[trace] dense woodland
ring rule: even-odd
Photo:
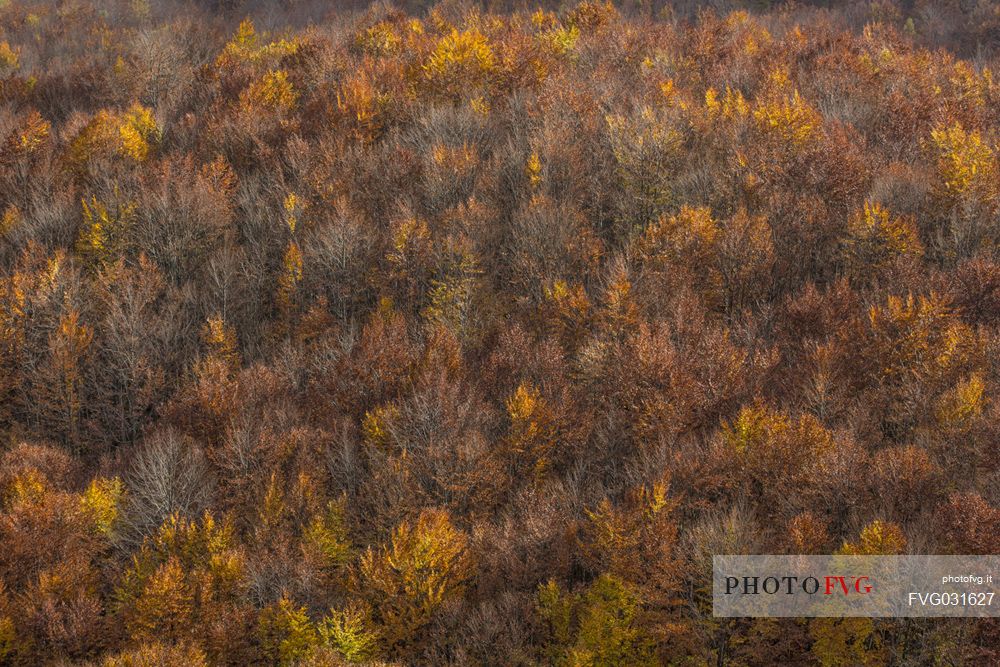
[[[0,0],[0,665],[213,665],[998,665],[1000,625],[996,620],[724,620],[711,617],[712,553],[1000,553],[1000,86],[991,72],[1000,57],[1000,3],[983,0],[822,3],[717,2],[488,6],[452,2],[361,7],[322,2],[176,4],[151,0]]]

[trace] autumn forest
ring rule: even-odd
[[[998,619],[720,619],[712,616],[712,554],[1000,554],[1000,81],[1000,3],[988,0],[549,2],[343,3],[315,1],[0,0],[0,666],[416,665],[705,666],[1000,665]]]

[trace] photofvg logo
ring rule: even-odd
[[[793,595],[802,593],[808,595],[866,595],[872,593],[873,585],[870,576],[825,575],[822,579],[812,576],[801,577],[790,575],[782,576],[745,576],[741,577],[725,576],[725,594],[756,595]]]
[[[881,617],[1000,616],[1000,595],[996,595],[995,574],[1000,574],[1000,556],[801,556],[756,555],[750,556],[723,555],[713,557],[713,614],[722,617]]]

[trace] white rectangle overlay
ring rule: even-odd
[[[713,557],[713,616],[722,617],[1000,617],[1000,556],[934,555],[880,556],[805,555],[721,555]]]

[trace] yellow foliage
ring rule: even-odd
[[[236,33],[230,42],[226,44],[217,61],[217,66],[223,66],[232,63],[247,62],[251,63],[272,62],[286,56],[293,55],[298,52],[299,47],[298,43],[281,40],[262,45],[253,23],[250,19],[245,19],[240,24]]]
[[[383,117],[389,102],[389,97],[377,90],[370,76],[364,72],[360,72],[345,81],[338,90],[336,107],[338,112],[352,124],[355,136],[363,142],[370,142],[378,136],[383,127]]]
[[[539,34],[538,38],[543,47],[557,56],[565,56],[571,54],[574,50],[580,35],[579,28],[575,25],[566,27],[564,26],[555,27]]]
[[[234,549],[231,525],[218,525],[207,511],[201,521],[192,521],[173,515],[162,524],[156,534],[146,538],[115,592],[115,597],[127,631],[132,638],[138,640],[167,639],[175,641],[191,635],[192,630],[208,620],[201,614],[211,614],[213,603],[234,599],[240,588],[244,567],[242,555]]]
[[[476,27],[460,32],[456,28],[440,39],[422,68],[425,81],[435,90],[444,94],[460,97],[464,91],[484,84],[496,66],[496,58],[486,37]]]
[[[151,110],[136,103],[120,117],[119,131],[120,139],[119,153],[138,161],[144,161],[149,155],[151,141],[156,141],[160,134]]]
[[[530,17],[531,24],[538,29],[551,29],[558,25],[558,19],[553,12],[548,12],[539,7]]]
[[[672,106],[678,94],[676,86],[672,78],[660,83],[660,91],[665,101],[667,106]]]
[[[273,665],[295,665],[309,653],[310,649],[318,645],[320,637],[308,616],[304,607],[297,607],[288,598],[286,594],[279,601],[261,611],[259,622],[259,631],[262,647]]]
[[[292,306],[296,290],[303,277],[303,260],[301,252],[298,246],[294,241],[290,241],[286,250],[283,260],[283,269],[278,281],[278,302],[282,308],[287,309]]]
[[[152,149],[159,140],[160,132],[150,109],[136,103],[124,112],[100,111],[91,120],[77,135],[71,142],[68,155],[71,162],[78,166],[84,165],[96,155],[115,155],[141,162],[148,158]]]
[[[705,104],[710,116],[716,115],[720,110],[720,104],[718,100],[718,94],[716,90],[710,87],[705,91]]]
[[[104,536],[110,536],[119,517],[121,501],[124,491],[124,486],[118,477],[109,479],[103,478],[96,478],[92,480],[80,499],[81,510],[88,519],[96,532]]]
[[[471,99],[469,103],[472,110],[476,113],[482,116],[488,116],[490,112],[491,106],[489,100],[482,96],[476,96]]]
[[[323,619],[318,627],[319,634],[325,644],[331,647],[345,660],[350,663],[366,663],[374,658],[378,650],[379,634],[372,626],[369,610],[355,603],[343,611],[331,609],[330,614]]]
[[[291,192],[284,198],[283,207],[285,214],[285,221],[291,233],[295,233],[299,215],[300,215],[302,206],[298,197],[295,193]]]
[[[3,504],[10,507],[14,507],[29,504],[34,505],[42,502],[47,491],[46,479],[35,468],[30,468],[14,477],[14,478],[3,491]]]
[[[981,74],[977,74],[974,68],[968,61],[960,60],[955,63],[949,81],[953,88],[959,101],[968,102],[973,106],[979,108],[983,107],[993,86],[992,73],[990,69],[984,68]]]
[[[237,32],[227,47],[241,51],[249,51],[257,48],[257,37],[254,24],[250,19],[244,19],[238,27]]]
[[[655,655],[655,641],[640,623],[643,600],[635,589],[620,578],[610,574],[601,574],[582,595],[565,594],[553,580],[539,587],[537,598],[537,611],[548,627],[552,641],[548,647],[545,663],[566,667],[628,665],[632,667],[649,667],[660,664]]]
[[[536,435],[538,426],[532,419],[532,417],[541,404],[540,391],[529,383],[522,382],[518,387],[513,395],[507,402],[507,410],[512,423],[513,430],[528,436]]]
[[[351,557],[351,546],[347,531],[345,517],[345,499],[329,502],[325,510],[313,516],[303,532],[303,547],[307,554],[312,554],[319,557],[324,567],[332,568],[347,564]]]
[[[975,350],[977,343],[974,331],[968,325],[957,318],[953,318],[940,336],[940,347],[938,353],[934,358],[934,362],[939,370],[946,371],[954,368],[968,361],[969,357]]]
[[[888,210],[879,204],[866,201],[861,211],[857,212],[850,217],[848,225],[848,235],[844,242],[844,249],[849,259],[862,270],[868,270],[893,257],[908,255],[918,257],[922,256],[923,250],[916,227],[912,222],[899,217],[893,218]]]
[[[281,521],[285,511],[284,494],[275,472],[271,472],[269,483],[264,495],[259,513],[257,518],[261,526],[267,529],[272,529],[277,527]]]
[[[754,110],[753,114],[758,126],[763,132],[774,135],[783,142],[795,146],[801,146],[812,136],[821,123],[821,118],[818,112],[806,103],[796,89],[791,98],[785,97],[779,100],[762,103]]]
[[[17,638],[17,633],[12,619],[8,616],[0,616],[0,661],[5,660],[14,651]]]
[[[554,642],[560,645],[568,644],[571,638],[574,597],[565,594],[554,580],[550,580],[545,584],[539,585],[537,596],[537,606],[539,613],[547,622]]]
[[[394,225],[392,236],[392,250],[387,254],[386,259],[389,264],[403,271],[419,250],[430,242],[430,231],[426,222],[417,218],[409,217]]]
[[[176,555],[191,563],[211,561],[231,547],[233,539],[231,525],[218,525],[212,515],[206,511],[200,522],[193,520],[187,520],[175,515],[167,519],[161,527],[153,543],[153,547],[158,553]]]
[[[510,451],[516,457],[525,459],[532,467],[536,478],[544,474],[550,464],[549,455],[556,442],[556,429],[550,409],[539,390],[529,382],[522,382],[505,404],[511,424],[508,440]]]
[[[915,299],[912,294],[904,298],[890,295],[884,307],[872,306],[868,311],[874,346],[872,350],[881,365],[881,378],[892,383],[919,381],[928,382],[943,378],[968,362],[977,349],[977,339],[971,328],[959,319],[943,297],[933,292]]]
[[[11,48],[7,40],[0,42],[0,76],[8,74],[17,70],[19,66],[19,59],[18,52]]]
[[[982,187],[994,188],[997,175],[997,168],[995,152],[982,138],[978,131],[967,132],[959,122],[946,127],[940,126],[932,130],[931,137],[938,156],[938,170],[946,192],[952,195],[962,195],[974,189]]]
[[[444,275],[431,281],[431,288],[428,294],[428,305],[420,312],[428,321],[442,324],[459,333],[466,331],[474,293],[478,278],[482,272],[477,259],[470,251],[463,249],[444,268]]]
[[[391,55],[399,51],[402,45],[402,41],[391,24],[385,21],[381,21],[359,33],[355,39],[356,46],[365,53],[378,57]]]
[[[579,284],[572,288],[565,280],[556,280],[544,288],[544,294],[546,299],[554,302],[562,308],[572,312],[585,313],[590,309],[590,304],[583,286]]]
[[[464,168],[475,161],[475,149],[464,143],[461,147],[449,146],[442,142],[437,142],[431,148],[431,160],[437,166],[452,169],[457,173],[464,171]]]
[[[136,205],[130,202],[118,205],[114,208],[110,208],[93,196],[89,204],[86,199],[82,200],[83,225],[76,245],[77,251],[98,263],[102,263],[114,259],[123,251],[128,230],[135,217]]]
[[[556,280],[543,286],[543,296],[553,310],[553,317],[549,318],[549,325],[571,348],[585,332],[588,319],[591,312],[591,304],[584,288],[580,283],[572,286],[563,280]]]
[[[635,256],[641,268],[639,272],[647,277],[647,281],[659,280],[663,284],[676,284],[677,279],[692,280],[710,304],[721,300],[723,283],[718,261],[720,254],[719,241],[723,238],[719,225],[708,208],[683,206],[676,215],[662,217],[647,226],[643,234],[633,241]]]
[[[722,104],[722,113],[725,118],[743,118],[748,116],[749,112],[749,106],[740,90],[733,91],[728,85]]]
[[[790,428],[791,424],[787,416],[771,410],[764,405],[759,404],[752,406],[743,406],[734,422],[723,421],[722,430],[723,438],[727,445],[739,453],[753,452]]]
[[[811,653],[821,667],[874,667],[885,664],[886,657],[871,618],[818,618],[810,621],[809,631],[814,641],[811,648]]]
[[[6,236],[17,224],[20,220],[20,212],[15,204],[8,205],[0,219],[0,238]]]
[[[120,138],[115,117],[113,113],[106,111],[99,111],[77,135],[70,144],[68,155],[71,162],[77,165],[83,165],[93,156],[99,152],[114,153]]]
[[[661,218],[646,229],[640,245],[651,256],[658,256],[670,260],[681,260],[694,254],[706,259],[706,254],[714,245],[719,234],[719,228],[708,207],[694,207],[683,206],[677,214],[668,218]]]
[[[142,592],[136,600],[133,613],[129,615],[127,625],[128,633],[133,640],[140,641],[166,638],[175,639],[185,636],[192,631],[191,619],[194,609],[194,595],[187,585],[183,571],[178,560],[174,556],[158,567],[148,580]]]
[[[901,528],[896,524],[880,520],[876,520],[862,528],[857,542],[845,542],[839,553],[846,555],[895,555],[902,554],[906,547],[906,540]]]
[[[471,564],[466,535],[453,526],[447,513],[439,510],[427,510],[422,512],[416,523],[403,522],[393,532],[390,543],[379,550],[368,549],[361,562],[361,572],[368,598],[378,617],[387,643],[391,646],[401,641],[410,640],[430,622],[439,608],[448,601],[460,597],[471,572]]]
[[[241,95],[241,103],[247,111],[252,112],[258,109],[270,109],[283,112],[291,111],[295,106],[298,98],[298,94],[288,79],[288,74],[283,70],[273,70],[268,72],[260,79],[249,86]]]
[[[75,309],[60,317],[59,328],[50,336],[49,345],[54,366],[58,373],[61,386],[59,396],[68,424],[68,437],[75,446],[81,406],[81,387],[83,380],[83,371],[81,361],[93,339],[93,329],[79,322],[79,314]]]
[[[985,384],[980,374],[976,373],[972,375],[967,379],[958,383],[953,389],[945,393],[939,400],[935,416],[939,424],[949,427],[960,427],[981,414],[985,403]]]
[[[537,152],[532,152],[528,159],[525,169],[525,172],[528,177],[531,187],[537,187],[541,182],[542,178],[541,176],[542,166]]]
[[[231,370],[237,368],[240,363],[238,347],[235,332],[232,327],[225,323],[222,317],[218,315],[213,315],[208,318],[202,330],[202,339],[209,351],[209,355],[220,360]]]
[[[612,150],[614,155],[624,197],[635,202],[650,219],[667,209],[674,199],[672,176],[683,149],[684,136],[669,115],[669,109],[663,114],[659,114],[651,108],[645,107],[638,114],[627,117],[619,115],[605,116]]]
[[[188,520],[173,514],[162,524],[156,534],[147,538],[133,560],[132,567],[128,569],[117,593],[117,597],[128,613],[135,612],[134,603],[141,596],[152,576],[162,565],[174,560],[183,573],[188,586],[193,590],[199,590],[202,599],[235,593],[243,574],[243,558],[235,549],[232,528],[230,524],[218,525],[210,513],[206,512],[200,521]]]
[[[724,96],[720,101],[718,91],[713,88],[708,88],[705,93],[705,110],[708,120],[714,120],[721,117],[730,120],[746,118],[750,112],[748,104],[740,91],[735,91],[727,86]]]
[[[389,424],[399,411],[393,406],[380,406],[365,414],[362,424],[362,434],[365,442],[373,447],[384,448],[390,444]]]
[[[639,315],[635,300],[632,295],[632,285],[624,271],[620,270],[614,274],[604,294],[604,310],[602,314],[605,320],[613,330],[622,331],[635,325]]]
[[[770,71],[768,77],[768,82],[773,90],[786,90],[791,84],[790,73],[787,66],[781,65]]]
[[[37,111],[31,111],[29,115],[24,127],[21,131],[17,141],[17,149],[25,153],[31,153],[41,146],[49,137],[51,129],[51,125],[45,120],[41,116]]]
[[[302,253],[299,249],[298,245],[294,243],[288,243],[288,249],[285,253],[285,275],[287,276],[289,285],[293,285],[302,280]]]
[[[667,481],[659,481],[650,486],[644,486],[632,490],[622,505],[616,506],[607,498],[603,499],[594,510],[586,510],[588,521],[583,530],[582,548],[590,563],[602,570],[629,580],[636,581],[652,575],[648,568],[662,568],[663,563],[654,563],[647,560],[653,552],[670,547],[668,532],[659,532],[669,521],[669,516],[677,503],[667,498],[668,486]]]

